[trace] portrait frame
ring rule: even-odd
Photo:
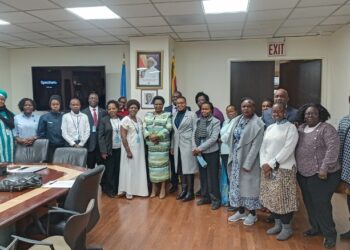
[[[163,55],[162,51],[137,51],[136,66],[136,88],[141,89],[162,89],[162,75],[163,64],[162,66],[163,60],[162,55]]]
[[[144,109],[153,109],[154,107],[154,105],[152,103],[154,97],[158,95],[158,90],[156,89],[142,89],[141,92],[141,108]]]

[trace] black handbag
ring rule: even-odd
[[[0,191],[5,192],[12,192],[21,191],[28,188],[33,188],[40,187],[42,184],[42,178],[40,175],[33,173],[24,173],[22,174],[12,174],[5,178],[0,181]]]

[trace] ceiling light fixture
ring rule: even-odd
[[[73,13],[86,20],[94,20],[113,19],[120,19],[120,17],[107,7],[105,6],[98,6],[94,7],[83,7],[71,8],[67,8],[65,9]]]
[[[206,14],[211,14],[230,13],[243,12],[247,12],[249,0],[204,0],[206,1],[202,1],[203,6]]]
[[[6,21],[2,20],[0,20],[0,25],[9,25],[10,23]]]

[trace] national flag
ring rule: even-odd
[[[125,58],[125,54],[123,54],[123,61],[121,73],[120,90],[120,97],[126,97],[126,69]]]

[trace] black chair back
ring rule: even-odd
[[[16,144],[14,160],[17,163],[37,163],[45,161],[46,159],[49,143],[50,142],[46,139],[36,139],[32,146],[26,146],[18,144]]]
[[[95,199],[97,202],[98,198],[99,186],[101,179],[105,167],[104,165],[100,165],[92,169],[90,169],[83,173],[78,176],[75,181],[73,186],[69,191],[63,206],[64,209],[75,211],[81,213],[85,210],[88,203],[91,199]],[[88,232],[96,225],[100,217],[98,202],[95,203],[87,228]]]
[[[75,166],[86,167],[87,155],[87,150],[88,149],[84,148],[83,148],[61,147],[63,148],[57,148],[55,151],[53,158],[53,164],[70,164]]]
[[[66,223],[64,230],[64,234],[63,235],[66,242],[70,247],[73,250],[81,250],[85,249],[85,242],[81,243],[80,239],[82,238],[85,239],[87,228],[87,226],[91,217],[93,209],[96,205],[96,203],[95,199],[91,199],[88,204],[84,212],[80,214],[71,216]]]

